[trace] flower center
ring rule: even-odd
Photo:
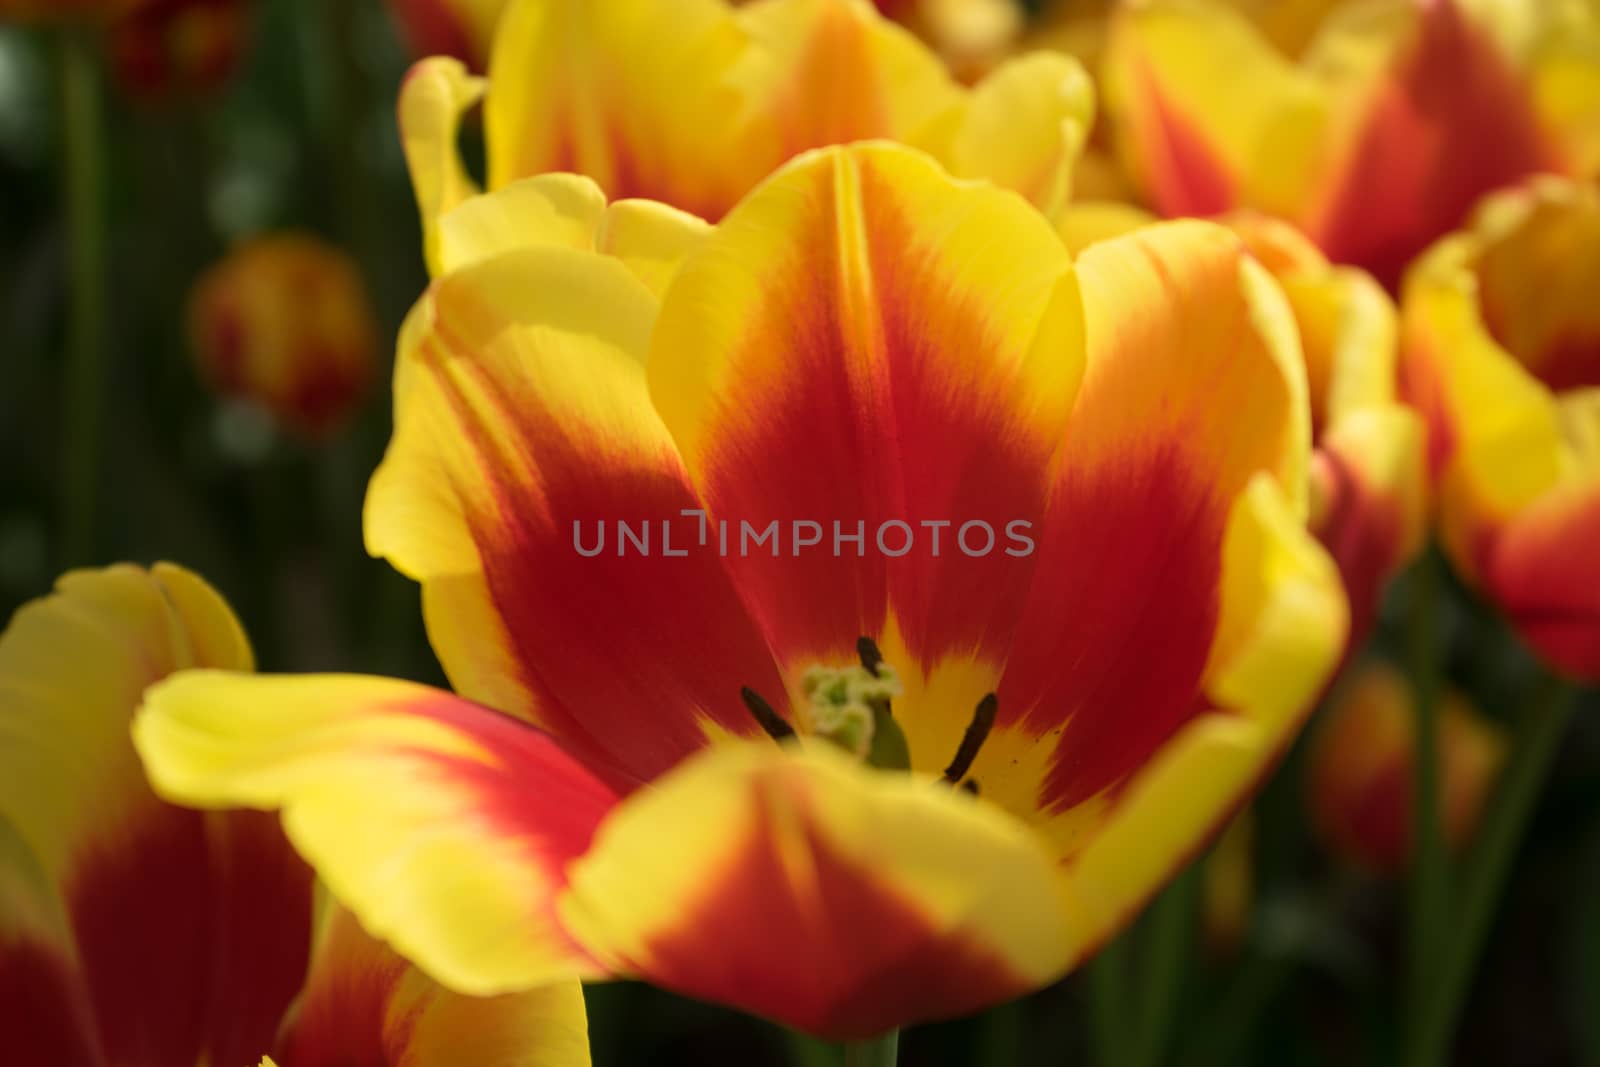
[[[841,667],[815,664],[802,675],[802,690],[807,702],[808,735],[836,746],[872,766],[887,770],[910,770],[910,754],[905,735],[892,713],[892,700],[904,692],[897,672],[883,658],[873,639],[863,636],[857,642],[859,663]],[[997,697],[992,692],[981,699],[952,760],[943,773],[943,782],[977,793],[977,782],[964,780],[994,724],[998,708]],[[795,736],[795,729],[751,688],[741,689],[742,700],[761,727],[775,740],[784,741]]]

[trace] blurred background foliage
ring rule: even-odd
[[[61,527],[66,409],[67,250],[62,211],[60,32],[0,27],[0,616],[46,591],[61,569],[116,560],[178,560],[214,581],[245,620],[266,671],[355,670],[443,683],[423,632],[416,587],[362,550],[363,488],[389,437],[387,363],[401,318],[425,285],[419,230],[395,127],[394,98],[410,58],[382,0],[264,0],[252,6],[239,71],[218,94],[138,103],[101,70],[106,109],[109,317],[93,538],[82,558],[65,557]],[[903,1037],[901,1062],[909,1066],[1092,1064],[1097,1041],[1131,1041],[1142,1065],[1318,1067],[1385,1062],[1405,1003],[1405,882],[1353,869],[1321,848],[1308,826],[1304,764],[1315,721],[1254,805],[1254,831],[1241,876],[1251,908],[1233,917],[1236,938],[1207,936],[1207,879],[1192,869],[1094,969],[982,1018],[916,1029]],[[1561,749],[1475,983],[1455,1059],[1463,1065],[1600,1065],[1600,729],[1590,693]],[[194,280],[240,238],[284,229],[318,234],[355,257],[381,324],[377,385],[344,427],[314,444],[280,431],[262,410],[208,392],[192,358],[186,310]],[[837,1052],[736,1015],[623,982],[589,991],[595,1064],[837,1064]],[[1498,618],[1454,584],[1436,555],[1423,563],[1440,587],[1426,640],[1443,661],[1445,677],[1493,721],[1515,722],[1535,670]],[[1372,650],[1403,661],[1415,651],[1407,617],[1415,573],[1392,590]],[[1167,973],[1149,974],[1150,946],[1177,937],[1194,945]],[[1171,998],[1105,997],[1122,980],[1173,991]]]

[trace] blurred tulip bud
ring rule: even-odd
[[[235,71],[248,27],[249,12],[245,0],[145,0],[111,26],[109,46],[114,74],[122,88],[136,97],[145,99],[176,98],[211,92],[223,85]]]
[[[494,31],[502,12],[509,4],[509,0],[388,0],[390,12],[417,58],[437,55],[454,56],[480,72],[487,67]]]
[[[1414,693],[1408,680],[1387,665],[1371,664],[1357,668],[1328,710],[1312,744],[1308,782],[1313,820],[1328,849],[1355,864],[1386,873],[1398,873],[1407,866],[1411,852],[1415,721]],[[1476,713],[1459,694],[1446,693],[1440,702],[1438,721],[1439,775],[1439,815],[1445,844],[1457,851],[1471,839],[1505,757],[1506,741],[1500,729]]]
[[[220,393],[253,399],[294,432],[316,439],[334,430],[356,407],[374,375],[378,330],[367,292],[353,262],[340,250],[306,234],[279,234],[243,242],[199,280],[191,297],[190,330],[196,357],[208,382]]]

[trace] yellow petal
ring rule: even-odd
[[[443,57],[422,60],[409,73],[401,91],[398,109],[400,134],[423,227],[426,256],[431,271],[438,272],[437,227],[438,217],[478,191],[462,163],[457,142],[463,114],[483,96],[484,80],[469,75],[460,61]]]

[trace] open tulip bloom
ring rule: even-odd
[[[428,632],[456,693],[375,677],[185,673],[150,690],[134,738],[159,791],[186,804],[281,809],[288,837],[365,926],[453,990],[488,995],[574,978],[633,976],[834,1038],[864,1038],[906,1023],[967,1013],[1053,981],[1118,931],[1248,796],[1294,733],[1343,647],[1347,615],[1336,569],[1305,528],[1309,426],[1304,367],[1283,292],[1230,231],[1205,222],[1164,223],[1071,256],[1048,219],[1017,194],[953,179],[918,151],[871,143],[802,154],[711,226],[654,202],[608,202],[592,182],[566,174],[530,179],[468,201],[440,220],[436,281],[405,324],[395,378],[396,433],[366,501],[368,547],[420,582]]]
[[[1393,287],[1409,262],[1432,241],[1459,225],[1477,200],[1499,187],[1540,171],[1591,176],[1600,168],[1600,10],[1583,2],[1492,3],[1481,0],[1350,0],[1333,3],[1298,57],[1285,54],[1240,12],[1222,0],[1154,0],[1125,6],[1113,20],[1103,73],[1107,113],[1128,166],[1153,205],[1166,215],[1206,215],[1246,206],[1294,221],[1336,262],[1362,266]]]
[[[5,1062],[23,1067],[246,1067],[272,1052],[280,1067],[342,1067],[347,1064],[402,1063],[416,1067],[588,1067],[584,1003],[577,983],[558,983],[524,994],[479,1000],[447,991],[364,931],[350,914],[322,893],[272,817],[250,811],[196,812],[165,803],[151,792],[129,738],[128,725],[145,687],[172,672],[193,668],[251,671],[254,657],[239,624],[221,597],[193,573],[160,563],[149,570],[126,565],[64,575],[53,594],[21,608],[0,637],[0,911],[0,1031],[6,1035]]]

